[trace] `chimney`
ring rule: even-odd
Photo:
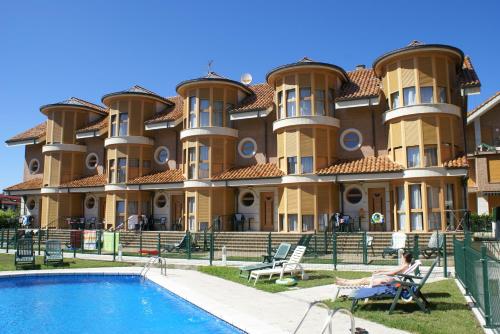
[[[356,65],[355,69],[358,70],[365,69],[366,67],[366,65],[364,64],[358,64],[360,65]]]

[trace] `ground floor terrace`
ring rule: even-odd
[[[410,232],[453,231],[460,228],[466,207],[464,192],[463,177],[459,175],[395,178],[389,175],[373,180],[367,177],[363,180],[359,178],[345,179],[341,182],[333,177],[321,179],[315,176],[307,177],[285,177],[278,179],[243,180],[238,182],[214,182],[188,181],[172,184],[112,185],[58,189],[40,189],[9,192],[23,196],[21,214],[32,216],[33,227],[64,229],[86,228],[91,229],[103,229],[189,231],[196,232],[213,228],[218,231],[256,232],[260,231],[296,233],[332,231]]]

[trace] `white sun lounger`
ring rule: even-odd
[[[372,287],[374,278],[381,277],[381,275],[373,274],[372,276],[370,285],[339,285],[335,284],[334,287],[336,288],[334,293],[333,300],[334,301],[340,296],[350,296],[353,292],[358,290],[362,288]],[[401,274],[409,275],[414,273],[422,264],[420,260],[416,260],[407,270]]]
[[[304,276],[304,270],[300,262],[301,262],[306,250],[306,246],[297,246],[294,251],[289,260],[282,262],[282,267],[252,271],[249,277],[249,283],[252,278],[255,279],[254,286],[260,277],[269,275],[269,281],[273,275],[280,275],[280,279],[283,279],[284,274],[288,273],[291,275],[300,272],[303,280]]]

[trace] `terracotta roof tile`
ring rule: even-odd
[[[101,100],[103,101],[107,98],[116,95],[124,95],[128,94],[137,95],[145,95],[153,97],[163,101],[164,102],[168,104],[171,102],[167,99],[159,95],[154,92],[147,89],[143,87],[138,85],[135,85],[125,90],[120,91],[107,94],[103,96]]]
[[[269,108],[273,106],[274,102],[274,88],[266,83],[261,83],[255,85],[249,86],[253,93],[245,98],[233,109],[228,112],[232,112],[231,113],[251,111],[260,110],[264,110]]]
[[[285,174],[278,168],[276,164],[272,163],[267,163],[265,164],[260,164],[244,167],[236,167],[223,172],[217,176],[214,177],[213,180],[222,180],[243,179],[266,178],[280,177]]]
[[[128,182],[130,184],[148,184],[169,183],[184,182],[184,177],[181,169],[169,169],[171,170],[160,171],[156,171],[151,173],[134,179]]]
[[[46,122],[44,122],[30,129],[16,135],[7,140],[6,143],[11,143],[28,140],[35,140],[44,137],[46,132]]]
[[[500,96],[500,90],[493,95],[487,99],[479,105],[477,106],[472,110],[468,112],[467,116],[470,116],[476,112],[484,106],[499,96]]]
[[[89,176],[74,180],[71,181],[61,185],[60,188],[70,188],[91,187],[95,187],[104,186],[106,183],[106,175],[102,174],[99,174],[95,175]]]
[[[28,180],[9,187],[5,189],[6,191],[23,190],[31,190],[40,189],[42,186],[42,178],[33,178],[35,179]]]
[[[455,159],[449,160],[443,163],[443,166],[447,168],[468,168],[469,166],[467,158],[464,156],[463,156]]]
[[[356,174],[373,173],[396,172],[403,171],[404,167],[399,164],[394,162],[385,156],[381,156],[377,157],[366,157],[358,160],[343,162],[338,162],[328,167],[322,169],[317,173],[321,175],[336,174]]]
[[[183,100],[181,96],[174,96],[166,98],[171,102],[174,103],[174,106],[169,106],[164,110],[157,113],[150,119],[144,122],[146,124],[151,124],[172,121],[174,121],[182,117],[183,109]]]
[[[347,72],[349,82],[344,83],[341,88],[340,94],[338,95],[336,100],[340,101],[345,100],[350,100],[362,98],[373,97],[377,97],[379,94],[380,84],[380,80],[377,78],[373,69],[358,69],[353,71]]]
[[[481,84],[477,74],[472,64],[471,60],[469,56],[465,56],[461,72],[459,74],[459,81],[462,88],[473,87],[477,87],[481,86]]]
[[[84,127],[77,130],[76,133],[82,133],[87,132],[98,131],[107,127],[108,123],[108,121],[107,117],[105,117],[100,119],[99,119],[89,124]]]

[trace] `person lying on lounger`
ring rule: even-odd
[[[401,274],[408,270],[411,264],[413,257],[411,253],[406,252],[402,256],[402,265],[395,269],[391,270],[378,270],[373,272],[374,277],[367,277],[359,279],[349,279],[337,278],[336,283],[337,285],[354,286],[358,286],[371,285],[373,286],[389,284],[395,279],[394,275]]]

